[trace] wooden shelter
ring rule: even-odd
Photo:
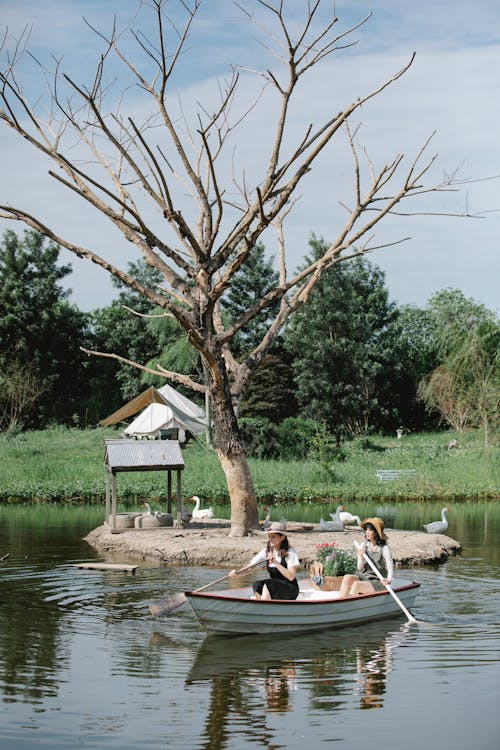
[[[172,472],[176,472],[177,523],[181,525],[182,515],[182,504],[181,473],[185,466],[178,441],[172,440],[150,441],[138,441],[134,439],[105,439],[105,449],[104,464],[106,471],[106,522],[109,523],[110,513],[112,518],[111,529],[112,533],[117,533],[116,522],[116,475],[120,472],[143,471],[167,471],[167,512],[171,513],[172,481]]]

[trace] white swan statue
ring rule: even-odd
[[[352,514],[346,511],[343,511],[338,514],[344,526],[349,525],[356,524],[361,529],[361,521],[359,517]]]
[[[432,522],[428,524],[424,524],[423,527],[427,533],[445,533],[448,528],[448,522],[446,516],[448,509],[447,507],[443,507],[441,514],[441,521]]]
[[[206,509],[200,509],[200,498],[197,496],[193,496],[192,498],[195,502],[195,507],[192,512],[192,519],[211,519],[214,515],[212,506]]]
[[[330,522],[331,528],[327,530],[336,531],[344,531],[344,525],[340,517],[340,513],[345,510],[345,506],[339,505],[336,509],[335,513],[330,514],[332,521]]]

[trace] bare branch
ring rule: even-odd
[[[81,351],[90,356],[91,355],[116,360],[122,363],[150,374],[169,378],[172,382],[176,382],[200,393],[205,393],[206,389],[204,385],[198,383],[189,376],[169,371],[161,367],[157,369],[147,367],[114,353],[103,352],[87,349],[83,347],[79,347]]]

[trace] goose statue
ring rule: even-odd
[[[267,530],[271,524],[271,511],[269,506],[264,506],[263,510],[267,512],[265,517],[263,520],[259,521],[259,525],[265,530]]]
[[[284,530],[288,529],[287,528],[287,518],[283,516],[280,519],[280,523],[281,523]]]
[[[160,526],[173,526],[173,517],[171,513],[166,512],[156,511],[153,516],[158,520]]]
[[[331,528],[328,530],[335,531],[344,531],[344,524],[340,516],[341,512],[345,510],[345,506],[339,505],[336,509],[335,513],[330,514],[331,520],[332,518],[331,524]]]
[[[192,512],[192,519],[211,519],[214,515],[212,506],[206,509],[200,509],[200,498],[197,496],[193,496],[192,500],[196,501],[195,502],[195,507]]]
[[[328,532],[338,531],[338,527],[334,521],[327,521],[322,518],[320,518],[319,525],[319,531]]]
[[[344,526],[349,525],[356,524],[361,529],[361,521],[359,517],[352,514],[346,511],[343,511],[338,514]]]
[[[447,507],[443,507],[441,514],[441,521],[432,522],[428,524],[424,524],[423,527],[427,533],[445,533],[448,528],[448,522],[446,516],[448,509]]]
[[[144,505],[146,511],[142,513],[135,516],[134,521],[134,528],[153,528],[161,525],[155,514],[153,514],[151,507],[149,503],[145,502]]]

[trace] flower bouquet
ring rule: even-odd
[[[311,577],[313,584],[322,590],[339,590],[343,575],[356,573],[357,563],[356,559],[351,552],[339,549],[336,542],[316,545],[316,561],[311,567]]]

